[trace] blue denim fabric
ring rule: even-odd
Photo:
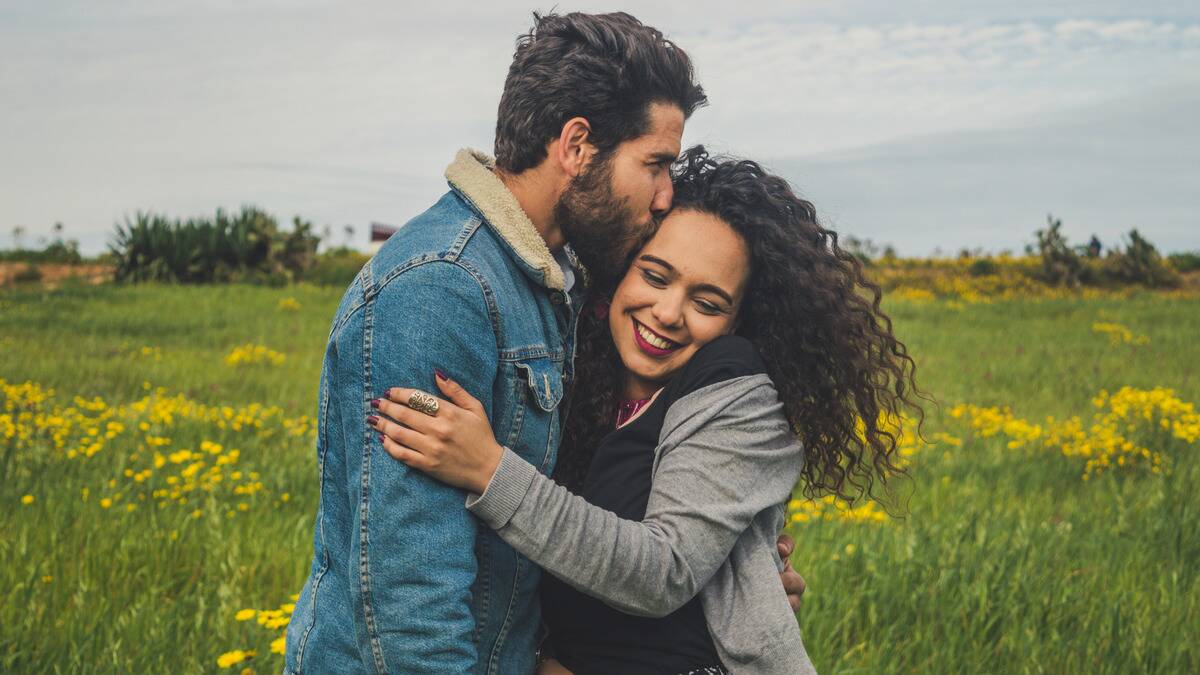
[[[526,261],[464,195],[453,189],[428,210],[400,229],[362,270],[346,292],[335,315],[326,350],[319,389],[317,460],[320,478],[320,502],[315,525],[313,562],[286,633],[286,673],[453,673],[504,674],[532,672],[540,619],[536,590],[541,570],[473,518],[464,508],[465,493],[430,478],[389,457],[365,421],[371,401],[392,386],[415,386],[437,394],[433,371],[439,366],[484,404],[498,440],[549,475],[556,461],[565,385],[570,378],[579,287],[569,295],[547,287],[545,276]]]

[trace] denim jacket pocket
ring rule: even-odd
[[[507,431],[505,444],[544,473],[551,471],[557,455],[557,445],[560,433],[558,407],[563,398],[565,390],[560,363],[546,356],[540,356],[514,360],[502,365],[502,370],[508,373],[511,418],[503,420],[501,430]]]
[[[561,401],[564,391],[564,385],[560,367],[552,359],[543,357],[527,359],[515,362],[518,374],[524,374],[531,396],[539,408],[545,412],[552,412]]]

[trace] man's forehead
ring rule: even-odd
[[[684,116],[682,110],[673,104],[661,103],[651,103],[649,110],[650,123],[647,132],[640,140],[644,150],[649,154],[672,158],[676,157],[681,149],[681,141],[684,124]]]

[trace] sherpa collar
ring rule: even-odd
[[[552,290],[564,290],[565,282],[562,270],[552,255],[545,242],[514,196],[493,172],[494,159],[486,154],[472,149],[461,149],[444,173],[449,183],[476,207],[495,231],[527,266],[542,276],[541,283]]]

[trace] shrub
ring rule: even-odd
[[[976,277],[995,275],[999,272],[999,267],[997,263],[989,258],[979,258],[972,261],[968,267],[968,272],[971,276]]]
[[[1103,271],[1108,278],[1121,283],[1141,284],[1153,288],[1174,287],[1179,285],[1180,281],[1178,274],[1166,264],[1154,246],[1134,229],[1130,231],[1128,244],[1122,249],[1113,250],[1104,258]]]
[[[1172,254],[1168,256],[1168,262],[1176,271],[1184,273],[1200,270],[1200,250],[1193,252],[1185,252]]]
[[[303,279],[312,283],[321,285],[346,286],[350,284],[366,262],[369,260],[369,256],[353,249],[342,247],[327,251],[317,256],[314,265],[304,274]]]
[[[1078,254],[1068,246],[1065,236],[1060,231],[1062,223],[1061,219],[1056,219],[1051,215],[1047,215],[1047,229],[1036,231],[1038,253],[1041,258],[1042,264],[1039,276],[1044,281],[1051,284],[1078,287],[1084,280],[1086,269]]]
[[[279,284],[298,278],[312,265],[319,238],[312,233],[312,224],[295,217],[291,232],[280,232],[274,217],[248,205],[232,216],[219,209],[214,219],[190,219],[184,222],[156,214],[138,213],[132,221],[127,218],[123,226],[118,224],[110,249],[116,259],[116,280],[136,282],[149,281],[196,283],[240,281]]]
[[[83,258],[78,249],[78,242],[73,240],[64,241],[60,239],[52,242],[42,250],[21,248],[10,250],[0,251],[0,261],[7,262],[50,263],[67,264],[75,264],[83,262]]]
[[[29,264],[23,268],[14,275],[13,280],[17,283],[35,283],[41,281],[42,277],[42,273],[36,265]]]

